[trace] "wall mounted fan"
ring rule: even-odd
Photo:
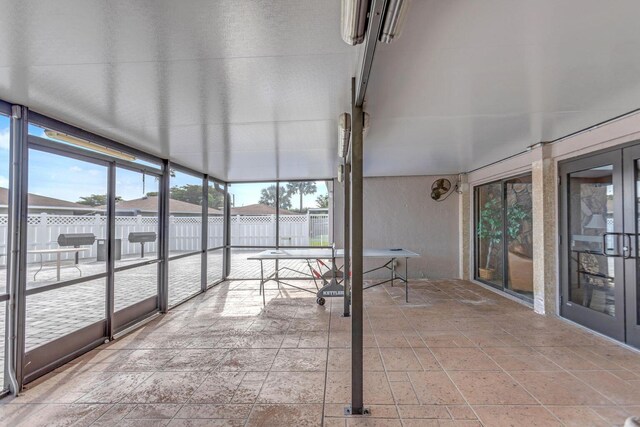
[[[450,192],[452,186],[450,181],[445,178],[441,178],[434,181],[431,187],[431,198],[436,201],[441,201],[446,199],[445,195]]]

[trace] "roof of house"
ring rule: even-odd
[[[263,204],[252,204],[247,206],[237,207],[231,207],[231,215],[275,215],[276,211],[275,207]],[[289,215],[293,215],[297,213],[284,209],[280,209],[280,214]]]
[[[28,201],[29,207],[44,207],[56,209],[60,209],[78,211],[94,211],[97,209],[90,206],[64,200],[60,199],[28,193]],[[8,196],[9,192],[7,188],[0,187],[0,206],[8,206]]]
[[[123,211],[127,210],[145,212],[158,212],[159,203],[158,196],[147,196],[137,199],[116,202],[116,211]],[[170,199],[169,203],[170,207],[170,212],[173,214],[201,214],[203,208],[199,205],[174,199]],[[223,215],[222,211],[210,207],[208,210],[209,215]],[[100,209],[105,209],[105,206],[101,206]]]

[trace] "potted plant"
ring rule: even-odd
[[[530,209],[526,209],[518,204],[512,204],[507,209],[507,234],[509,238],[508,257],[508,263],[509,285],[510,289],[516,291],[533,292],[533,264],[530,239],[531,231],[529,222],[531,214]]]
[[[502,239],[502,205],[501,200],[497,197],[493,197],[485,202],[479,213],[479,219],[477,229],[477,234],[478,238],[486,242],[487,245],[486,260],[483,268],[479,266],[479,275],[482,280],[493,280],[495,271],[491,266],[491,261],[493,250],[495,245],[500,243]]]
[[[477,232],[478,237],[487,243],[487,247],[486,258],[484,268],[479,268],[479,275],[482,280],[493,280],[495,275],[495,267],[492,266],[492,258],[495,247],[502,243],[503,235],[503,209],[502,200],[498,197],[493,197],[485,202],[483,206],[480,210]],[[508,205],[506,215],[507,225],[506,229],[507,235],[511,243],[522,243],[520,240],[523,223],[529,219],[530,215],[529,211],[516,203]]]

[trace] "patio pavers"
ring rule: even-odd
[[[267,288],[267,307],[263,307],[257,281],[225,282],[119,339],[86,354],[32,384],[21,397],[0,400],[0,419],[11,425],[45,426],[51,420],[70,424],[77,420],[84,425],[226,425],[329,426],[544,425],[621,425],[627,416],[640,413],[640,376],[637,372],[640,354],[556,318],[538,316],[528,308],[471,283],[459,280],[411,281],[411,302],[406,305],[402,288],[384,286],[365,291],[365,404],[373,411],[369,417],[345,417],[342,410],[350,401],[350,319],[342,317],[342,299],[328,299],[326,306],[318,306],[313,295],[290,289]],[[304,286],[315,289],[311,282]]]
[[[27,351],[98,321],[104,319],[106,280],[101,278],[29,296],[27,300],[26,325],[26,340],[25,345]],[[157,294],[157,265],[153,264],[122,271],[115,274],[115,312]],[[200,256],[197,255],[170,261],[169,266],[170,283],[169,290],[170,305],[176,304],[192,296],[200,291]],[[260,273],[258,262],[247,261],[247,257],[259,251],[253,250],[234,250],[232,257],[232,278],[257,278]],[[30,289],[56,283],[55,264],[49,262],[44,264],[44,269],[38,273],[34,281],[33,277],[40,267],[39,263],[31,264],[27,272],[27,288]],[[222,251],[208,252],[207,281],[211,284],[222,277]],[[83,277],[105,272],[105,263],[83,260],[79,265]],[[72,280],[80,277],[80,272],[73,265],[73,260],[64,260],[61,270],[61,280]],[[4,366],[5,302],[0,304],[0,366]],[[137,256],[125,257],[116,263],[116,267],[126,266],[144,261]],[[300,267],[300,262],[295,261],[286,261],[287,266]],[[154,260],[155,254],[149,253],[143,260]],[[3,383],[4,370],[0,368],[0,384]],[[6,270],[0,268],[0,277],[6,276]],[[268,265],[268,269],[272,269],[274,265]]]

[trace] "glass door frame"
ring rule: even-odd
[[[569,207],[570,193],[569,178],[570,174],[604,166],[612,165],[612,183],[614,190],[613,206],[614,232],[621,234],[623,225],[623,192],[622,169],[622,151],[618,149],[613,151],[606,152],[560,163],[558,170],[560,178],[559,196],[560,200],[560,272],[561,276],[560,285],[560,315],[598,332],[602,333],[620,341],[625,341],[624,310],[624,263],[622,257],[614,257],[614,281],[615,315],[611,316],[570,301],[571,273],[570,269],[571,253],[571,244],[569,230]]]
[[[631,245],[628,258],[624,259],[625,307],[626,329],[626,343],[640,349],[640,309],[639,305],[640,298],[638,294],[640,286],[638,282],[640,278],[639,274],[640,252],[640,232],[638,223],[640,218],[640,212],[638,206],[639,197],[638,184],[640,180],[640,172],[638,168],[640,161],[640,144],[622,149],[623,169],[623,181],[625,198],[624,209],[624,232],[629,234]]]
[[[150,265],[157,265],[156,284],[156,295],[147,298],[117,311],[116,312],[114,307],[113,320],[113,334],[116,334],[145,318],[155,314],[160,310],[161,278],[162,270],[161,266],[162,260],[162,255],[159,249],[160,245],[158,242],[158,248],[155,259],[139,262],[125,266],[116,267],[114,254],[110,255],[114,261],[113,268],[108,275],[113,276],[114,298],[113,304],[115,308],[115,275],[116,273]],[[116,181],[118,168],[140,173],[156,179],[161,182],[162,172],[152,170],[123,162],[113,161],[114,175],[114,190],[109,199],[114,199],[113,203],[115,208],[115,199],[117,191],[117,185]],[[157,234],[159,238],[161,225],[161,201],[158,197],[157,215],[158,221]],[[115,222],[116,214],[115,209],[112,216],[113,223],[112,246],[115,244],[116,226]]]
[[[208,175],[200,173],[194,170],[174,163],[170,163],[170,168],[171,172],[168,177],[168,188],[166,192],[167,206],[167,213],[166,218],[167,224],[172,215],[170,205],[173,173],[178,172],[200,180],[202,201],[200,206],[201,210],[201,216],[200,239],[199,249],[171,256],[169,248],[173,237],[170,232],[169,228],[167,228],[166,239],[167,250],[166,261],[167,266],[166,277],[168,287],[167,300],[167,306],[169,310],[180,305],[198,295],[207,291],[206,275],[207,271],[207,253],[208,223],[207,219],[208,207],[207,203],[209,179]],[[200,256],[200,281],[198,290],[194,286],[194,292],[175,301],[171,301],[171,284],[169,281],[170,277],[171,261],[175,261],[192,257]]]
[[[111,250],[108,250],[107,259],[104,272],[62,282],[55,283],[37,288],[27,289],[27,274],[26,263],[20,274],[21,286],[25,291],[25,307],[28,307],[28,300],[29,296],[72,286],[89,281],[99,279],[105,279],[105,311],[103,319],[48,342],[28,351],[25,347],[23,374],[24,382],[28,382],[61,365],[92,348],[96,347],[112,336],[113,302],[111,296],[113,282],[109,280],[110,265],[112,261]],[[107,193],[109,202],[112,197],[113,189],[113,171],[110,162],[103,159],[87,155],[69,147],[61,146],[42,138],[29,135],[28,139],[26,164],[29,169],[29,151],[34,150],[81,161],[105,167],[107,171]],[[112,221],[107,211],[106,239],[112,247],[111,238],[113,234]],[[27,195],[29,186],[27,182]]]
[[[532,176],[531,171],[513,176],[506,177],[502,179],[485,182],[474,186],[473,199],[474,206],[473,215],[474,256],[473,274],[474,280],[482,283],[504,292],[529,304],[533,304],[533,298],[530,298],[525,295],[512,290],[507,286],[509,278],[508,247],[509,243],[506,232],[508,225],[507,210],[506,183],[515,179]],[[501,285],[481,279],[478,273],[478,269],[481,264],[480,259],[480,242],[477,233],[480,217],[480,200],[479,193],[482,186],[491,184],[500,184],[501,188],[500,190],[502,217],[502,283]]]
[[[27,277],[26,267],[22,269],[20,279],[26,298],[32,295],[79,284],[90,280],[105,279],[105,318],[28,351],[24,355],[23,382],[28,382],[61,365],[83,353],[102,344],[107,340],[112,340],[115,334],[159,311],[161,260],[160,253],[157,259],[119,268],[115,268],[115,215],[116,168],[123,168],[161,178],[162,170],[116,158],[62,144],[32,135],[28,135],[26,151],[35,150],[106,167],[107,171],[107,217],[105,237],[108,241],[105,272],[31,289],[26,289]],[[114,283],[116,272],[150,264],[158,264],[158,294],[114,313],[115,300]],[[27,171],[29,161],[27,153]]]
[[[11,231],[10,225],[7,223],[7,240],[5,243],[6,252],[5,257],[6,266],[5,275],[5,288],[4,292],[0,293],[0,305],[4,305],[5,311],[5,330],[0,332],[0,339],[4,340],[3,347],[5,351],[2,358],[3,362],[0,367],[3,374],[0,383],[0,398],[9,393],[9,379],[10,375],[8,363],[8,353],[10,349],[8,337],[10,336],[10,311],[9,309],[10,289],[9,266],[10,262],[8,251],[10,247]],[[11,104],[5,102],[0,99],[0,114],[9,118],[9,124],[10,134],[13,133],[13,124],[11,119],[12,111]],[[10,165],[14,148],[11,136],[9,139],[9,162],[8,169],[12,168]],[[7,214],[10,210],[11,198],[7,196]],[[11,183],[7,186],[11,190]]]
[[[119,332],[126,330],[156,313],[168,313],[169,212],[170,172],[175,169],[189,172],[203,179],[203,192],[205,196],[209,180],[224,184],[226,195],[229,183],[135,148],[30,110],[27,106],[9,103],[0,99],[0,112],[9,116],[11,129],[10,146],[10,202],[8,231],[7,274],[7,293],[0,295],[0,303],[12,302],[7,306],[7,356],[5,365],[0,367],[5,370],[5,380],[0,389],[0,398],[9,393],[17,394],[25,384],[53,370],[76,357],[99,346]],[[91,276],[108,279],[105,304],[107,317],[96,323],[90,334],[76,335],[75,346],[66,347],[69,351],[46,355],[36,364],[26,359],[25,346],[27,259],[26,255],[28,207],[28,150],[37,146],[39,150],[95,163],[107,164],[111,171],[108,181],[109,226],[107,254],[107,272]],[[115,267],[115,191],[115,167],[123,167],[160,176],[159,197],[158,260],[151,261],[158,264],[158,292],[154,307],[147,316],[139,317],[122,326],[114,312],[114,272],[123,270]],[[135,160],[131,161],[108,155],[101,150],[84,149],[28,134],[30,125],[51,129],[106,148],[135,156]],[[230,266],[229,197],[225,198],[224,213],[223,278],[215,283],[206,283],[206,252],[209,248],[203,243],[201,250],[203,259],[201,277],[202,291],[225,281]],[[203,240],[206,240],[207,207],[203,204]],[[52,285],[60,288],[84,281],[73,282],[69,281]],[[2,387],[10,387],[6,392]]]
[[[227,205],[228,195],[227,184],[207,175],[205,180],[206,184],[207,203],[206,204],[206,214],[203,220],[204,226],[203,235],[206,236],[204,244],[205,250],[203,254],[204,285],[207,290],[221,283],[226,280],[226,259],[227,247],[226,243],[227,237],[227,229],[226,225],[227,221]],[[214,246],[209,246],[209,210],[208,198],[211,188],[215,191],[221,192],[223,197],[222,215],[223,221],[223,226],[222,245]],[[209,284],[208,277],[209,262],[208,258],[209,252],[215,252],[219,250],[222,254],[221,278],[210,283]],[[217,188],[221,187],[221,191]]]

